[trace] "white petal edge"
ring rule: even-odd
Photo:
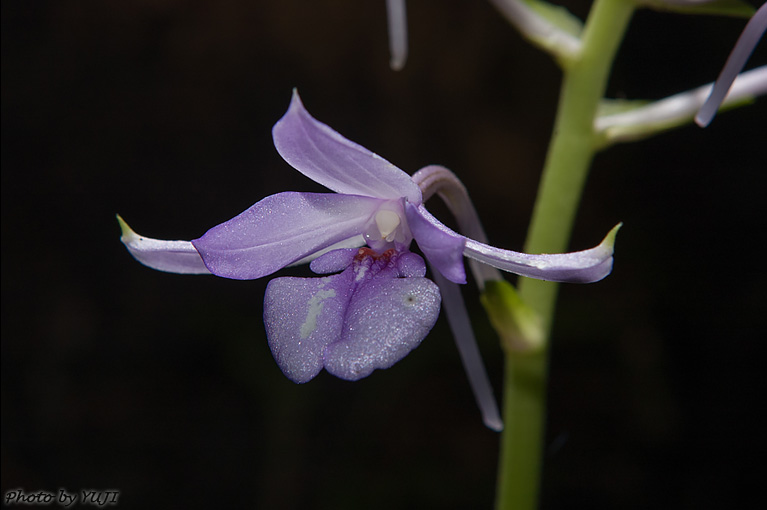
[[[529,254],[500,249],[467,239],[464,251],[464,255],[502,270],[528,277],[549,281],[576,283],[591,283],[601,280],[611,272],[612,268],[615,237],[622,224],[618,224],[608,233],[600,244],[593,248],[581,251],[556,254]]]
[[[190,241],[173,240],[173,241],[148,238],[135,233],[118,214],[117,219],[120,225],[122,232],[121,240],[133,257],[142,264],[153,269],[166,272],[182,274],[210,274],[199,254]]]

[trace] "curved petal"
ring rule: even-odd
[[[421,192],[417,185],[411,180],[409,175],[376,154],[345,138],[328,126],[314,119],[305,109],[295,89],[288,112],[273,127],[273,137],[275,146],[280,155],[293,167],[311,179],[338,193],[358,195],[388,199],[397,199],[403,197],[414,203],[421,203]]]
[[[234,218],[211,229],[200,238],[192,241],[211,273],[219,276],[237,279],[255,279],[272,273],[306,256],[360,233],[380,204],[379,200],[373,198],[347,195],[286,192],[267,197]]]
[[[467,239],[464,254],[470,257],[497,268],[527,277],[550,281],[576,283],[589,283],[601,280],[611,272],[613,261],[613,249],[615,236],[621,225],[619,224],[610,231],[598,247],[582,251],[560,254],[548,254],[534,255],[504,250]]]
[[[325,350],[325,369],[337,377],[348,380],[358,380],[367,376],[374,370],[388,368],[403,358],[420,344],[436,322],[439,312],[441,299],[438,287],[427,278],[375,278],[357,288],[349,304],[341,338],[338,342],[331,343]]]
[[[455,283],[465,284],[467,280],[463,261],[465,238],[454,232],[445,226],[429,213],[423,205],[416,206],[408,203],[405,211],[410,229],[419,247],[431,264],[435,267],[449,280]]]
[[[611,272],[613,261],[613,247],[616,234],[621,225],[614,227],[597,247],[587,250],[571,253],[534,255],[500,249],[459,235],[443,224],[426,210],[424,206],[412,207],[409,203],[406,209],[409,225],[417,242],[430,262],[435,265],[444,276],[455,283],[465,283],[465,275],[463,282],[452,279],[448,273],[457,272],[458,266],[453,253],[455,248],[448,249],[449,239],[455,239],[451,242],[457,246],[456,238],[464,240],[463,255],[502,270],[532,278],[551,281],[577,283],[588,283],[601,280]],[[442,249],[437,248],[440,243],[444,243],[446,247]]]
[[[136,234],[118,214],[117,219],[120,225],[122,232],[121,240],[133,257],[142,264],[154,269],[167,272],[183,274],[210,274],[198,252],[190,241],[172,241],[152,239]]]
[[[767,3],[765,3],[757,11],[749,21],[737,41],[715,83],[710,95],[695,117],[696,124],[705,128],[713,119],[720,106],[724,101],[733,83],[751,55],[767,28]]]
[[[489,428],[495,431],[502,431],[503,423],[488,375],[484,365],[465,304],[461,294],[461,289],[454,283],[449,281],[436,271],[434,278],[441,292],[447,320],[451,330],[471,388],[480,411],[484,424]]]

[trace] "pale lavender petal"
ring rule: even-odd
[[[218,276],[239,279],[255,279],[272,273],[308,255],[360,233],[380,205],[380,201],[373,198],[348,195],[287,192],[267,197],[234,218],[211,229],[202,237],[192,241],[209,271]]]
[[[445,279],[438,271],[432,271],[435,280],[442,294],[446,315],[449,324],[474,396],[481,413],[484,424],[489,428],[495,431],[502,431],[503,425],[496,399],[475,338],[467,310],[458,285]]]
[[[421,203],[421,194],[418,187],[407,174],[384,159],[355,143],[345,138],[328,126],[314,119],[305,109],[295,89],[288,112],[273,127],[274,144],[281,156],[292,166],[311,179],[338,193],[366,196],[387,199],[397,199],[404,197],[414,203]]]
[[[359,248],[355,249],[342,249],[334,250],[316,258],[310,265],[310,269],[317,274],[325,274],[339,272],[347,268],[355,258],[362,258],[366,256],[377,255],[374,251],[368,248]],[[426,265],[422,257],[411,252],[399,252],[396,256],[395,266],[390,268],[388,262],[384,268],[374,271],[380,276],[395,278],[424,277],[426,273]],[[383,257],[379,256],[379,265],[383,265]]]
[[[349,270],[343,273],[320,278],[278,278],[269,282],[264,299],[264,320],[269,346],[279,367],[288,378],[297,383],[304,383],[315,377],[324,366],[323,354],[327,345],[341,337],[344,318],[351,294],[353,273]]]
[[[310,263],[310,269],[317,274],[325,274],[338,272],[342,271],[350,265],[360,249],[350,249],[338,249],[330,251],[318,257]]]
[[[426,273],[426,265],[422,257],[410,252],[405,252],[400,255],[397,260],[397,269],[399,273],[399,277],[404,277],[408,278],[417,277],[424,277]]]
[[[396,71],[401,70],[404,66],[407,59],[408,49],[406,12],[405,0],[387,0],[387,13],[388,25],[389,45],[391,57],[390,64],[391,68]]]
[[[190,241],[173,241],[153,239],[136,234],[119,215],[116,215],[122,231],[121,240],[133,257],[142,264],[154,269],[167,272],[183,274],[210,274],[198,252]]]
[[[389,368],[418,346],[434,325],[439,314],[440,294],[436,284],[425,278],[375,278],[357,288],[350,302],[340,341],[330,344],[325,351],[325,368],[332,374],[345,380],[357,380],[368,376],[373,370]]]
[[[601,280],[611,272],[613,261],[613,249],[615,236],[620,225],[616,225],[597,247],[583,251],[560,254],[548,254],[534,255],[504,250],[471,240],[466,240],[465,255],[497,268],[527,277],[550,281],[576,283],[588,283]]]
[[[502,270],[537,279],[561,282],[586,283],[602,280],[612,270],[614,240],[620,225],[615,226],[597,247],[587,250],[572,253],[531,255],[498,248],[461,236],[450,229],[428,212],[423,206],[413,207],[408,204],[406,211],[410,227],[417,242],[429,261],[446,277],[455,283],[466,283],[452,278],[448,273],[457,271],[457,264],[451,256],[448,260],[447,249],[439,250],[433,247],[450,238],[461,238],[464,242],[463,255]],[[444,268],[439,265],[437,261],[443,264]]]
[[[731,86],[742,69],[767,28],[767,3],[764,3],[751,18],[744,29],[718,77],[710,95],[699,111],[695,118],[696,123],[702,127],[706,127],[713,119],[717,111],[724,100]]]
[[[452,171],[440,165],[429,165],[417,171],[412,178],[422,191],[424,203],[435,193],[443,200],[457,221],[458,231],[468,238],[487,243],[487,238],[476,210],[464,185]],[[496,269],[472,259],[468,262],[477,285],[482,290],[486,281],[490,281],[502,279],[500,272]]]
[[[418,245],[429,261],[450,281],[462,284],[466,283],[466,275],[463,261],[465,238],[449,229],[430,214],[423,205],[416,206],[408,203],[405,211],[409,226]]]

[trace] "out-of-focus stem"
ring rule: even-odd
[[[599,103],[604,95],[611,66],[636,6],[629,0],[595,0],[583,32],[581,54],[563,69],[564,74],[553,138],[549,148],[525,248],[527,253],[557,253],[566,251],[570,238],[574,219],[591,162],[597,149],[594,121]],[[533,510],[537,507],[545,425],[544,419],[547,369],[547,340],[538,352],[519,353],[507,348],[506,355],[504,413],[505,428],[502,437],[497,500],[497,510]],[[519,289],[523,301],[539,314],[546,339],[550,335],[558,284],[521,277]]]

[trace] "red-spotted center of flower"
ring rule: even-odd
[[[366,278],[372,277],[378,273],[383,269],[395,263],[397,258],[397,251],[392,248],[380,253],[370,248],[361,247],[355,255],[352,263],[354,274],[354,281],[359,282]]]

